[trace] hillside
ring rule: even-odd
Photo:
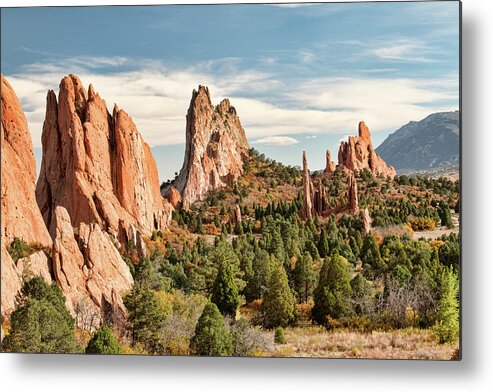
[[[400,173],[408,172],[417,170],[432,169],[450,166],[458,166],[459,160],[459,111],[453,112],[443,112],[433,114],[418,122],[412,121],[403,126],[393,133],[389,135],[376,151],[387,163],[391,165]]]

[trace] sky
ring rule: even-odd
[[[1,10],[1,70],[16,91],[28,121],[38,167],[41,160],[41,135],[48,89],[58,91],[60,80],[69,73],[76,73],[87,88],[91,82],[111,111],[115,102],[132,117],[143,137],[152,148],[161,180],[171,178],[183,166],[186,114],[193,90],[199,85],[208,85],[214,105],[227,96],[236,108],[251,146],[284,164],[301,165],[302,150],[307,150],[310,170],[322,169],[325,164],[325,150],[329,148],[335,161],[340,142],[356,132],[359,121],[364,120],[371,130],[375,148],[391,133],[408,122],[420,120],[433,112],[459,109],[459,3],[455,1],[428,2],[220,5],[13,8]]]

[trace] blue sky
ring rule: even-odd
[[[87,87],[90,82],[106,101],[110,112],[114,103],[128,112],[153,150],[162,181],[181,168],[184,152],[185,116],[193,88],[203,83],[209,86],[214,104],[228,96],[237,110],[251,145],[273,158],[292,165],[300,165],[302,149],[307,149],[310,168],[323,168],[327,147],[335,159],[340,141],[356,131],[358,122],[363,119],[371,129],[375,147],[391,132],[411,120],[418,120],[435,111],[458,109],[459,91],[459,2],[394,3],[309,4],[302,6],[244,5],[121,7],[80,7],[1,9],[1,68],[18,95],[29,123],[38,164],[40,160],[40,140],[47,89],[57,90],[60,79],[68,73],[77,73]]]

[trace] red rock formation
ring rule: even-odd
[[[363,213],[363,234],[365,235],[369,234],[371,230],[372,220],[372,219],[367,208],[366,207]]]
[[[396,173],[395,169],[391,166],[388,166],[382,158],[376,154],[373,148],[370,136],[370,131],[364,122],[360,122],[359,127],[358,136],[350,136],[347,142],[342,142],[339,150],[338,157],[339,165],[345,169],[351,171],[367,169],[375,175],[389,176],[393,178]]]
[[[133,280],[128,267],[113,244],[108,234],[102,231],[98,224],[90,224],[80,223],[78,232],[79,242],[75,238],[69,214],[64,207],[58,206],[54,212],[54,220],[55,232],[53,246],[53,270],[55,279],[67,299],[66,305],[70,312],[74,315],[78,303],[89,298],[91,306],[100,310],[104,304],[109,304],[114,310],[124,312],[122,295],[133,287]]]
[[[1,249],[1,313],[3,317],[9,316],[16,306],[16,296],[22,286],[22,281],[19,276],[19,272],[16,267],[10,255],[7,251],[4,243],[2,240]]]
[[[178,209],[180,207],[181,203],[181,196],[179,191],[174,186],[170,186],[167,191],[166,193],[166,197],[174,209]]]
[[[306,151],[303,151],[303,171],[302,175],[303,181],[303,203],[301,209],[301,214],[302,218],[307,220],[312,219],[314,215],[313,202],[313,185],[311,180],[310,173],[308,167],[306,155]]]
[[[351,214],[356,214],[359,212],[358,197],[357,183],[353,172],[349,170],[348,179],[348,187],[347,189],[349,205],[348,209]]]
[[[44,251],[39,251],[24,258],[18,260],[16,264],[19,276],[21,277],[25,274],[31,274],[39,276],[43,278],[48,284],[52,284],[51,258],[48,257]]]
[[[234,222],[237,223],[242,221],[242,217],[241,210],[238,204],[234,206]]]
[[[235,108],[231,106],[229,100],[225,98],[216,108],[212,105],[208,88],[200,85],[197,92],[194,89],[187,115],[186,136],[186,146],[184,162],[179,175],[174,185],[181,195],[183,208],[187,209],[191,203],[201,199],[208,190],[219,188],[237,179],[243,172],[243,162],[248,153],[249,146],[246,137]]]
[[[40,175],[36,189],[36,198],[44,219],[53,236],[55,228],[53,214],[58,205],[66,208],[73,224],[77,226],[81,223],[95,223],[116,237],[123,226],[125,230],[133,223],[146,235],[150,235],[152,230],[165,228],[171,218],[171,206],[163,200],[160,192],[156,165],[149,147],[143,140],[135,125],[127,114],[115,105],[112,116],[107,110],[105,101],[96,93],[91,85],[87,93],[79,78],[74,75],[69,75],[61,80],[58,103],[54,91],[48,91],[46,114],[42,135],[43,153]]]
[[[328,175],[329,175],[334,172],[336,168],[336,164],[331,159],[331,155],[330,150],[327,149],[326,152],[326,166],[324,170],[324,173]]]
[[[35,193],[35,183],[36,167],[31,138],[26,119],[16,95],[9,83],[2,74],[1,79],[1,128],[2,148],[1,211],[2,229],[1,235],[6,247],[16,237],[20,238],[29,243],[37,242],[50,247],[52,242],[36,202]]]

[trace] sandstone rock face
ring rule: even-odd
[[[169,202],[173,207],[174,209],[178,209],[180,207],[181,203],[181,196],[179,191],[174,186],[170,186],[168,190],[167,191],[166,196]]]
[[[113,244],[109,235],[101,230],[100,226],[95,223],[90,224],[80,223],[78,232],[79,240],[75,238],[70,216],[64,207],[59,206],[55,208],[54,216],[55,234],[53,242],[53,270],[56,282],[58,283],[67,299],[66,306],[74,316],[78,304],[88,298],[92,306],[97,309],[101,309],[107,303],[116,311],[124,312],[122,297],[123,293],[132,289],[133,281],[130,271]]]
[[[303,183],[303,202],[301,210],[301,214],[302,218],[307,220],[312,219],[314,214],[313,205],[313,185],[311,180],[310,173],[308,167],[306,155],[306,151],[303,151],[303,167],[302,165],[303,171],[302,175]]]
[[[184,162],[178,177],[174,185],[181,195],[182,205],[186,210],[194,202],[201,199],[208,190],[222,187],[238,178],[243,172],[243,162],[248,153],[249,147],[246,136],[234,107],[230,105],[229,99],[224,99],[216,108],[212,105],[208,88],[200,85],[197,92],[194,89],[187,115],[186,136],[186,146]]]
[[[372,222],[372,218],[370,216],[369,212],[367,208],[366,207],[363,213],[363,234],[366,235],[370,233],[371,229]]]
[[[27,257],[18,260],[16,264],[17,270],[21,278],[26,273],[36,275],[42,277],[48,284],[52,284],[52,271],[51,260],[44,251],[39,251]]]
[[[357,183],[353,172],[351,171],[350,170],[348,177],[348,186],[347,191],[349,203],[349,207],[348,208],[350,213],[354,215],[358,213],[359,211],[358,196]]]
[[[46,113],[42,136],[43,154],[40,173],[36,189],[36,198],[44,219],[53,236],[55,231],[54,212],[57,206],[62,206],[67,210],[73,225],[96,223],[104,230],[117,237],[122,225],[126,228],[132,223],[147,236],[154,230],[166,228],[171,216],[171,207],[160,195],[157,168],[149,147],[144,141],[130,117],[115,105],[112,116],[107,110],[105,101],[96,93],[91,84],[87,93],[78,76],[70,75],[61,80],[58,101],[53,91],[48,92]]]
[[[324,173],[328,175],[329,175],[335,171],[336,167],[336,165],[334,161],[332,161],[331,156],[330,150],[326,150],[326,166],[324,170]]]
[[[373,148],[370,136],[370,131],[364,122],[360,122],[359,125],[358,136],[350,136],[347,142],[342,142],[339,150],[338,157],[339,165],[345,169],[351,171],[367,169],[375,175],[389,176],[393,178],[396,173],[395,169],[391,166],[388,166],[382,158],[376,154]]]
[[[3,242],[2,241],[1,248],[1,314],[5,317],[10,315],[16,306],[16,296],[22,287],[22,281],[19,276],[19,272],[14,263]]]
[[[51,239],[42,217],[35,198],[35,183],[36,167],[31,138],[26,119],[16,95],[9,83],[2,75],[1,80],[1,117],[2,159],[1,202],[2,238],[6,247],[16,237],[20,238],[29,243],[38,242],[46,246],[51,246]]]
[[[237,223],[242,221],[242,217],[241,210],[238,204],[236,204],[234,208],[234,222]]]

